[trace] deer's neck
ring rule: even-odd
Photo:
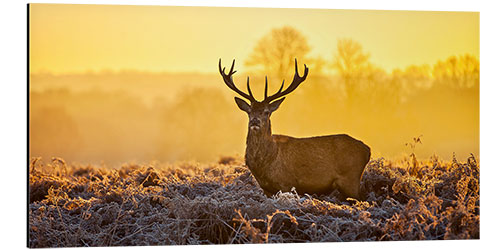
[[[256,171],[258,172],[263,169],[268,167],[275,159],[278,151],[276,143],[272,139],[271,129],[270,124],[269,126],[258,131],[253,131],[249,129],[247,136],[247,142],[246,153],[245,157],[246,163],[252,172]]]

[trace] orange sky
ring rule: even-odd
[[[187,72],[216,72],[218,58],[228,61],[234,57],[239,61],[238,69],[244,71],[243,61],[247,58],[258,40],[272,29],[286,25],[293,26],[306,36],[312,49],[311,56],[321,55],[327,62],[332,60],[338,38],[351,38],[361,43],[365,50],[370,52],[372,61],[377,65],[389,71],[397,67],[405,67],[412,64],[432,64],[449,56],[468,53],[479,58],[479,12],[436,12],[394,11],[338,10],[240,8],[92,5],[30,4],[30,72],[48,71],[58,73],[129,69],[150,71]]]

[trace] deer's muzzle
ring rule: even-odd
[[[249,128],[252,130],[256,130],[260,129],[260,120],[259,120],[255,118],[254,118],[250,120],[249,124]]]

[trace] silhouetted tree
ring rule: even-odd
[[[306,37],[293,27],[287,26],[283,26],[285,27],[272,29],[271,32],[262,37],[258,42],[249,58],[245,61],[245,65],[251,67],[257,67],[266,74],[274,74],[281,79],[289,78],[294,66],[294,58],[298,59],[300,63],[307,63],[313,61],[306,58],[311,49],[307,41]]]
[[[432,87],[432,73],[431,68],[427,63],[422,65],[411,65],[407,67],[403,70],[398,68],[393,70],[390,78],[390,87],[393,89],[397,89],[399,94],[399,99],[404,102],[408,100],[412,96],[417,95],[419,91],[426,90]]]
[[[339,75],[343,80],[346,93],[348,100],[351,100],[356,92],[359,91],[360,84],[362,79],[367,77],[373,70],[373,65],[369,61],[369,54],[364,52],[361,45],[357,42],[350,39],[340,39],[337,43],[337,49],[334,56],[333,69],[337,71]]]
[[[459,88],[468,88],[479,85],[479,63],[478,59],[468,54],[460,56],[452,56],[444,61],[438,61],[434,66],[433,71],[433,75],[437,83],[444,84],[454,87]]]

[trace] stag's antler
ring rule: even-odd
[[[302,77],[298,74],[297,59],[295,59],[295,74],[292,83],[288,86],[286,90],[282,92],[284,85],[284,79],[278,92],[268,97],[268,93],[267,92],[268,88],[268,84],[267,75],[265,78],[265,87],[264,100],[261,102],[269,103],[277,99],[290,93],[296,89],[306,78],[308,74],[308,67],[304,64],[305,69]],[[233,81],[232,76],[237,71],[233,71],[234,69],[235,60],[233,59],[232,65],[230,69],[228,74],[225,74],[225,66],[223,69],[221,66],[221,59],[219,59],[219,71],[226,85],[232,90],[237,93],[241,96],[247,99],[251,102],[258,102],[254,97],[251,91],[249,83],[249,77],[247,77],[247,88],[249,95],[240,90],[236,87]]]
[[[281,92],[284,86],[284,79],[281,86],[277,93],[274,94],[268,97],[267,94],[268,84],[267,80],[267,76],[266,75],[265,90],[265,97],[263,102],[265,102],[269,103],[276,99],[277,99],[290,93],[296,89],[306,78],[308,74],[308,68],[305,63],[304,65],[305,69],[302,77],[299,75],[298,70],[297,63],[297,59],[295,59],[295,74],[292,82],[285,91]]]
[[[250,88],[249,81],[249,77],[247,77],[247,89],[249,93],[250,94],[247,94],[240,90],[236,87],[233,81],[232,76],[237,71],[233,71],[235,62],[234,58],[230,69],[228,74],[225,74],[225,66],[223,69],[221,66],[221,59],[219,59],[219,71],[225,83],[229,88],[237,93],[241,96],[247,99],[251,102],[257,102],[252,93]]]

